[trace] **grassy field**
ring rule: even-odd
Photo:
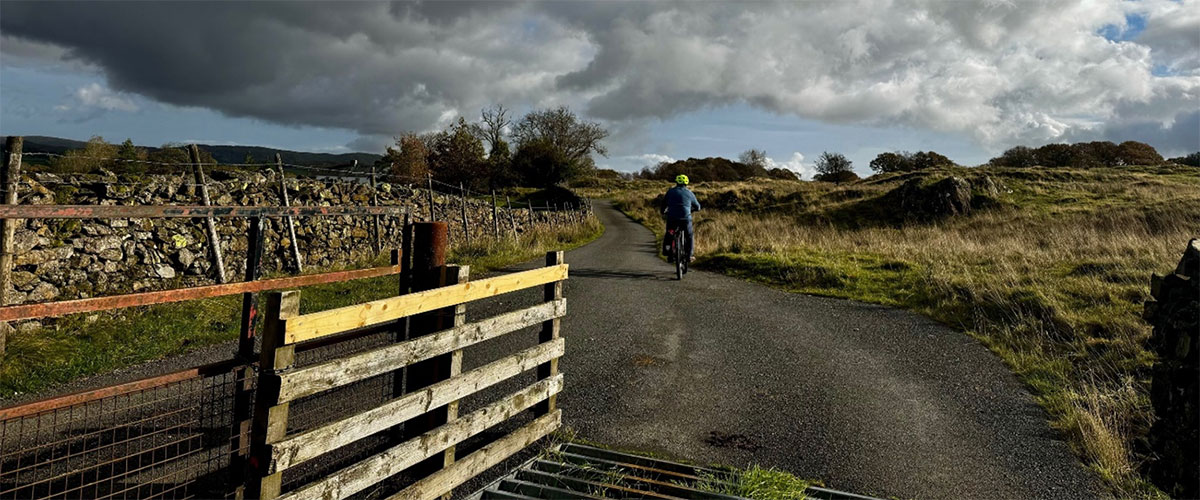
[[[7,399],[21,394],[42,392],[68,381],[186,352],[201,347],[228,341],[237,338],[241,307],[241,296],[223,297],[125,310],[122,316],[78,314],[61,319],[55,328],[10,334],[6,354],[0,366],[0,398]],[[452,247],[448,260],[453,263],[471,265],[473,276],[538,257],[551,250],[572,248],[593,240],[602,233],[603,227],[594,217],[583,223],[555,230],[541,229],[524,233],[519,240],[477,241],[470,246]],[[398,286],[395,276],[376,278],[308,287],[303,289],[302,312],[306,313],[393,296]],[[360,267],[387,264],[381,261],[361,263]]]
[[[1200,235],[1200,171],[1190,167],[1135,167],[1115,170],[962,168],[874,177],[841,186],[816,182],[759,181],[692,186],[704,208],[697,216],[697,266],[798,292],[872,302],[915,310],[974,336],[1002,358],[1025,381],[1083,461],[1121,497],[1157,497],[1162,495],[1141,477],[1135,444],[1153,418],[1148,396],[1148,369],[1155,360],[1144,344],[1151,330],[1140,317],[1150,274],[1173,269],[1189,239]],[[970,215],[920,222],[902,219],[886,193],[915,176],[927,184],[954,174],[980,186],[985,175],[1000,188],[989,196],[976,196],[977,207]],[[620,208],[661,235],[664,228],[654,201],[667,185],[639,182],[590,189],[589,196],[615,198]]]

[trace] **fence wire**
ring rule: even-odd
[[[18,406],[14,416],[0,420],[0,499],[84,499],[153,498],[170,499],[226,497],[233,493],[228,480],[234,435],[233,408],[237,388],[244,381],[240,370],[231,367],[218,373],[80,402],[65,398],[62,405],[38,405],[38,412],[23,414]]]

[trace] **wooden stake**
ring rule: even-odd
[[[429,217],[428,222],[432,222],[436,220],[434,210],[433,184],[432,175],[427,173],[428,187],[428,195],[429,213]]]
[[[464,185],[460,181],[460,205],[464,236],[466,245],[470,246],[470,238],[469,225],[466,208],[466,193]]]
[[[492,209],[493,229],[493,238],[497,240],[499,239],[499,230],[498,211],[498,207],[496,203],[496,196],[494,188],[491,192]]]
[[[4,218],[0,224],[0,306],[7,305],[12,298],[9,291],[12,287],[12,269],[14,257],[14,241],[16,226],[21,223],[21,219]],[[17,191],[19,183],[22,157],[23,137],[17,136],[9,136],[6,141],[5,148],[7,155],[0,177],[4,184],[3,203],[9,205],[17,204]],[[4,354],[6,347],[7,335],[12,328],[8,323],[0,323],[0,355]]]
[[[507,194],[506,196],[506,206],[511,226],[513,238],[517,238],[517,229],[514,216],[513,209],[510,198]]]
[[[376,256],[381,250],[381,241],[380,220],[379,216],[373,216],[373,246]],[[378,206],[378,195],[376,173],[376,167],[372,165],[370,181],[372,191],[371,206]]]
[[[285,217],[288,231],[289,239],[291,243],[291,251],[297,273],[303,273],[303,263],[299,248],[299,243],[296,236],[293,217],[289,215]],[[290,207],[290,202],[285,179],[285,175],[282,164],[281,157],[277,152],[275,157],[280,178],[280,186],[282,199],[284,207]]]
[[[223,284],[228,281],[225,273],[219,236],[215,227],[214,217],[208,216],[205,221],[213,260],[217,276],[217,282]],[[212,206],[204,174],[200,162],[200,155],[197,145],[193,144],[189,146],[189,153],[192,164],[195,183],[200,190],[203,206]]]
[[[292,291],[269,293],[265,313],[265,325],[259,363],[259,375],[252,423],[251,444],[252,458],[248,462],[250,469],[248,476],[248,498],[269,499],[276,498],[281,494],[282,472],[268,473],[267,466],[273,461],[271,445],[280,442],[286,437],[289,403],[279,404],[280,382],[280,373],[291,369],[294,363],[294,345],[285,345],[284,338],[287,320],[299,314],[300,291]]]

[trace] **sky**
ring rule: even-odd
[[[714,156],[734,158],[749,148],[765,149],[773,163],[811,177],[813,160],[824,151],[844,153],[862,175],[879,152],[934,150],[964,165],[981,164],[1011,146],[1101,140],[1148,142],[1168,157],[1200,150],[1200,0],[1077,1],[963,0],[890,0],[707,2],[402,2],[398,3],[172,2],[24,2],[0,1],[0,135],[53,135],[84,140],[95,135],[147,145],[180,142],[257,145],[314,152],[381,152],[399,133],[438,130],[460,116],[476,121],[482,107],[500,103],[518,113],[564,105],[611,131],[600,166],[629,171],[673,159]]]

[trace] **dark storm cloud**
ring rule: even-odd
[[[699,109],[743,103],[775,112],[830,122],[909,126],[941,132],[965,133],[988,147],[1043,142],[1135,124],[1168,122],[1179,109],[1195,109],[1200,101],[1200,73],[1191,39],[1174,36],[1200,27],[1194,0],[1089,3],[914,0],[881,2],[861,1],[827,2],[587,2],[511,3],[500,2],[340,3],[275,2],[159,3],[0,2],[1,50],[58,47],[60,56],[101,68],[114,92],[137,93],[172,105],[197,106],[283,124],[341,127],[359,131],[374,143],[404,130],[427,130],[496,102],[519,108],[567,104],[623,129]],[[1147,19],[1143,39],[1113,43],[1097,33],[1107,25],[1122,25],[1131,13]],[[1172,75],[1155,75],[1155,67],[1170,68]]]

